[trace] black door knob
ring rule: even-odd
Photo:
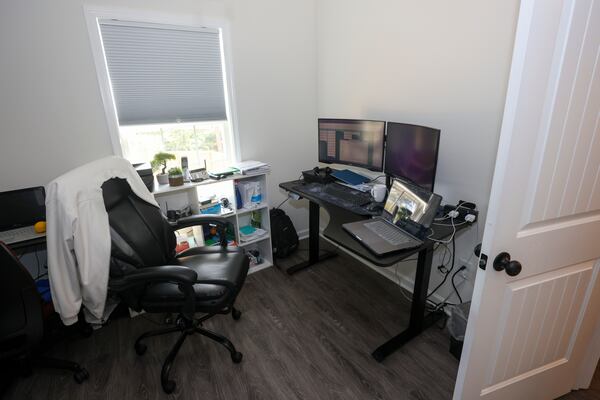
[[[500,271],[504,270],[509,276],[518,276],[522,269],[522,266],[520,262],[515,260],[511,260],[510,254],[506,252],[500,252],[494,260],[493,266],[496,271]]]

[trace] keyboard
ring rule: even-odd
[[[365,223],[364,226],[375,234],[381,238],[385,240],[392,245],[396,246],[405,243],[411,242],[412,238],[407,235],[397,228],[381,220],[376,220],[376,221]]]
[[[45,236],[45,232],[40,234],[35,232],[33,226],[24,227],[13,229],[6,231],[0,232],[0,241],[1,241],[7,244],[11,244],[26,241]]]
[[[337,198],[341,200],[354,206],[361,206],[370,203],[372,199],[369,193],[365,193],[350,189],[348,189],[336,184],[329,184],[324,187],[323,192],[324,193]]]

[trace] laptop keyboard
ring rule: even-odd
[[[0,241],[5,242],[6,244],[10,244],[30,240],[39,236],[45,236],[40,234],[36,234],[32,226],[28,226],[20,228],[13,229],[8,231],[0,232]]]
[[[412,238],[405,234],[397,228],[381,220],[370,222],[364,224],[365,227],[381,238],[385,240],[392,245],[396,246],[405,243],[411,242]]]

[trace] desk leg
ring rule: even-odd
[[[412,299],[410,319],[408,328],[377,348],[371,355],[379,362],[383,361],[389,355],[422,332],[424,328],[427,293],[432,265],[433,255],[433,245],[419,251],[418,260]]]
[[[309,257],[308,261],[305,261],[288,268],[286,272],[291,275],[326,259],[336,256],[336,254],[332,252],[325,252],[320,255],[319,246],[320,235],[319,232],[319,212],[320,208],[318,204],[311,201],[309,203],[309,236],[308,240],[309,246],[308,253],[309,251]]]

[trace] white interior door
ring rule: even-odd
[[[552,399],[566,393],[579,384],[576,379],[592,337],[600,311],[600,288],[598,282],[600,250],[600,68],[599,52],[600,32],[600,0],[522,0],[500,141],[483,243],[483,252],[488,255],[487,270],[478,272],[466,339],[453,399]],[[523,266],[517,277],[494,269],[494,259],[500,252],[506,252]],[[509,269],[517,269],[514,262]]]

